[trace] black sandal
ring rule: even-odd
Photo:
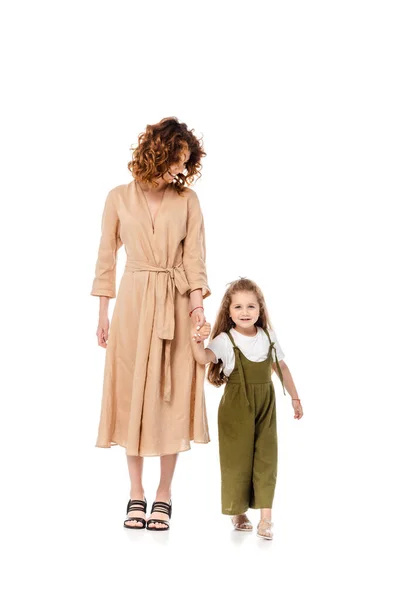
[[[124,527],[131,529],[146,529],[146,519],[139,517],[130,517],[124,520]],[[140,511],[146,514],[147,508],[147,502],[145,498],[144,501],[140,500],[129,500],[127,507],[127,515],[131,511]],[[142,524],[144,526],[136,526],[138,525],[132,526],[126,524],[131,521],[136,521]]]
[[[146,528],[151,531],[167,531],[169,528],[169,523],[167,520],[157,519],[148,519]],[[170,519],[172,514],[172,503],[171,499],[169,503],[158,501],[153,502],[151,513],[158,512],[165,513]],[[158,522],[167,526],[161,528],[151,527],[148,525],[152,523],[157,524]]]

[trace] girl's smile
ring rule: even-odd
[[[256,333],[255,326],[260,314],[260,307],[256,296],[253,292],[245,291],[241,291],[232,295],[232,299],[229,310],[230,316],[236,326],[235,328],[238,332],[248,336]]]

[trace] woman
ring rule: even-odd
[[[137,529],[167,530],[171,514],[171,485],[178,453],[190,449],[190,440],[201,443],[210,442],[204,398],[204,367],[194,362],[190,346],[190,330],[192,325],[201,327],[205,322],[203,299],[210,294],[205,265],[204,225],[198,198],[188,187],[200,173],[202,158],[205,154],[201,143],[187,126],[174,118],[166,118],[156,125],[148,126],[141,136],[128,166],[134,178],[130,183],[116,187],[108,194],[103,215],[101,239],[92,294],[100,297],[100,314],[97,332],[98,344],[107,349],[101,414],[97,446],[108,448],[116,444],[126,448],[131,487],[125,527]],[[161,468],[160,482],[149,520],[145,519],[147,504],[142,484],[143,456],[160,456]],[[126,268],[121,280],[109,334],[108,300],[115,297],[116,252],[123,243],[127,254]]]

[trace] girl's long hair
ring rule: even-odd
[[[229,309],[232,302],[232,297],[235,293],[244,291],[248,292],[252,292],[256,295],[260,308],[260,315],[255,325],[264,329],[272,329],[264,297],[262,292],[255,282],[246,278],[241,278],[230,283],[222,299],[220,307],[218,311],[214,326],[211,333],[210,339],[213,339],[223,332],[227,333],[235,325],[230,316]],[[210,362],[208,366],[207,377],[208,381],[214,386],[219,387],[227,382],[228,378],[224,374],[222,370],[223,365],[220,359],[217,364]]]

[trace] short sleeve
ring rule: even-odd
[[[91,294],[95,296],[105,296],[111,298],[116,297],[116,259],[117,251],[122,244],[119,234],[120,225],[118,215],[115,204],[115,196],[113,192],[110,192],[107,197],[103,212],[101,230],[101,236],[93,284]]]
[[[269,329],[269,333],[271,338],[271,342],[274,342],[278,361],[282,360],[286,357],[280,345],[276,335],[274,331]],[[275,354],[273,353],[274,362],[275,360]]]
[[[183,263],[186,275],[190,288],[190,292],[196,289],[201,289],[204,299],[211,294],[207,280],[206,264],[205,263],[206,257],[205,236],[204,223],[199,201],[196,193],[191,191],[188,201],[187,228],[186,235],[183,241]]]
[[[220,358],[225,366],[229,360],[228,351],[228,345],[226,341],[227,337],[225,333],[221,333],[209,342],[207,348],[211,350],[214,354],[217,360],[212,362],[218,363],[218,361]]]

